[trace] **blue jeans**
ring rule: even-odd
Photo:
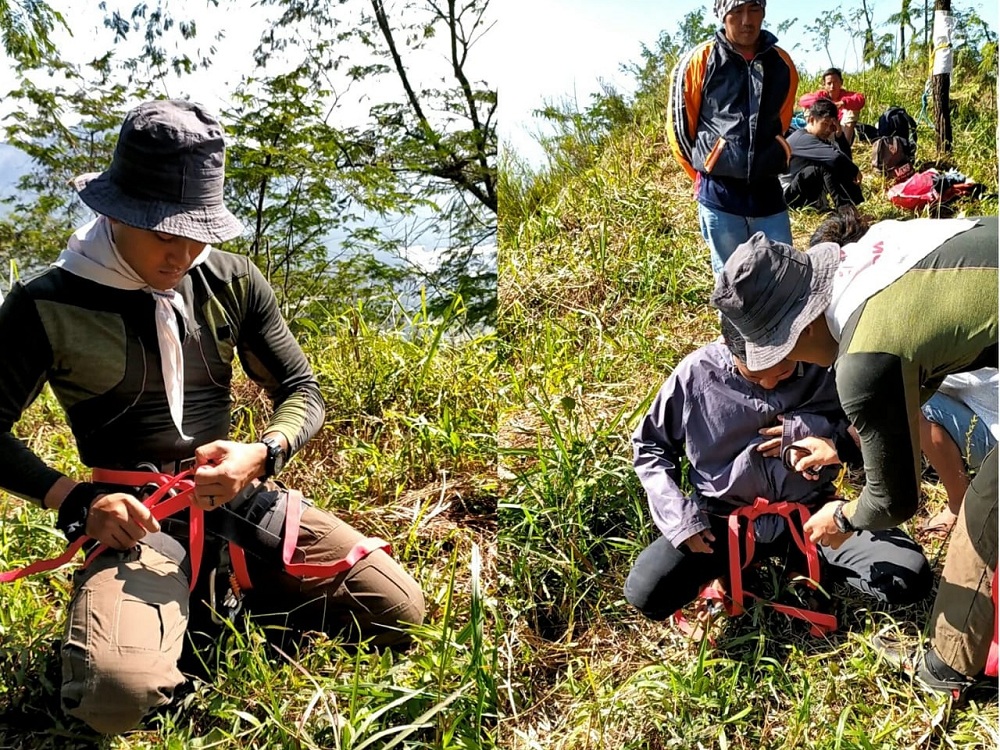
[[[981,465],[986,454],[996,442],[985,420],[979,417],[964,403],[940,392],[936,392],[922,407],[923,415],[931,422],[943,427],[958,447],[959,451],[968,467],[974,470]]]
[[[699,221],[702,234],[710,249],[712,269],[715,277],[719,277],[727,260],[739,244],[745,242],[756,232],[761,231],[770,239],[792,245],[792,238],[789,216],[787,210],[776,214],[762,217],[747,217],[726,213],[699,203],[698,208]]]

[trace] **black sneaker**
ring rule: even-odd
[[[887,662],[895,666],[898,670],[924,689],[932,692],[950,694],[955,701],[961,700],[967,691],[976,684],[976,680],[955,670],[941,660],[931,647],[921,648],[917,646],[908,647],[898,642],[877,635],[873,641],[873,646]]]

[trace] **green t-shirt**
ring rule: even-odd
[[[997,217],[986,217],[977,226],[943,243],[884,289],[873,295],[852,315],[844,329],[835,366],[838,393],[846,415],[859,432],[867,482],[853,512],[852,522],[861,529],[891,528],[915,514],[919,500],[920,449],[918,416],[920,405],[929,398],[948,374],[998,365],[997,335],[998,285],[997,265],[998,245]]]

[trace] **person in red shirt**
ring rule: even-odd
[[[798,102],[798,106],[804,109],[808,109],[818,100],[822,98],[828,98],[837,106],[844,136],[849,144],[853,144],[855,128],[858,114],[865,105],[865,96],[861,93],[850,91],[843,88],[843,76],[841,70],[837,68],[830,68],[822,75],[823,88],[817,91],[803,95]]]

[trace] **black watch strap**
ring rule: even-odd
[[[77,484],[67,495],[58,509],[57,528],[63,532],[68,542],[72,543],[84,535],[90,509],[94,501],[106,492],[89,482],[83,482]]]
[[[265,472],[261,479],[268,479],[278,474],[283,469],[286,459],[286,452],[281,442],[274,437],[266,436],[260,441],[267,447],[267,453],[265,465]]]
[[[838,529],[842,533],[848,533],[857,531],[856,527],[851,522],[845,515],[843,511],[845,503],[845,501],[840,501],[835,509],[833,514],[834,522]]]

